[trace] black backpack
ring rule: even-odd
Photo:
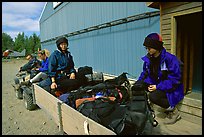
[[[69,102],[72,102],[76,100],[76,99],[83,98],[85,96],[89,96],[96,95],[97,92],[101,91],[108,96],[112,96],[116,97],[116,100],[121,103],[124,103],[129,100],[129,95],[127,87],[129,83],[125,74],[126,73],[123,73],[117,77],[113,79],[106,80],[106,81],[99,83],[95,85],[93,85],[81,86],[79,89],[72,91],[68,97]],[[121,85],[124,84],[124,86]],[[122,94],[122,99],[121,97]]]
[[[118,113],[112,113],[111,120],[109,120],[110,122],[106,125],[105,126],[112,130],[118,135],[140,135],[145,134],[145,129],[146,131],[147,126],[155,127],[159,124],[158,123],[154,118],[155,118],[154,112],[151,108],[148,101],[147,95],[145,91],[146,90],[140,90],[136,91],[131,91],[133,92],[132,95],[133,95],[129,102],[125,105],[125,107],[120,105],[119,108],[120,111],[122,109],[120,116],[121,117],[117,117]],[[132,89],[140,89],[135,87]]]
[[[102,118],[107,117],[109,115],[115,110],[116,106],[116,102],[113,101],[108,98],[100,97],[98,99],[97,97],[94,101],[90,101],[86,100],[81,104],[77,107],[77,110],[83,114],[84,115],[90,118],[100,124],[102,124]]]

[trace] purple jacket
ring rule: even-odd
[[[143,67],[143,71],[138,79],[138,80],[142,80],[145,76],[146,74],[146,79],[145,77],[144,82],[148,84],[152,84],[156,85],[157,90],[160,90],[166,92],[167,98],[169,102],[170,106],[174,107],[175,106],[184,98],[184,89],[183,84],[179,81],[181,81],[181,73],[179,61],[176,56],[168,52],[166,52],[166,49],[162,49],[161,54],[160,68],[159,70],[158,77],[158,81],[155,81],[150,75],[150,61],[147,55],[141,58],[144,62]],[[168,73],[167,78],[163,80],[162,79],[162,72],[166,70]]]

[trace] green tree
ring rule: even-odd
[[[7,49],[12,49],[12,51],[14,47],[12,46],[14,46],[14,42],[10,35],[8,35],[8,34],[3,32],[2,35],[2,52],[6,50]]]
[[[31,37],[30,35],[29,37],[24,35],[24,32],[20,33],[18,33],[17,37],[16,37],[14,42],[11,37],[7,34],[6,33],[2,33],[2,52],[6,50],[6,49],[10,49],[20,52],[24,49],[26,49],[26,54],[32,54],[37,52],[38,48],[40,48],[40,40],[39,36],[36,35],[36,33],[33,33]]]
[[[37,51],[38,49],[39,47],[40,49],[40,40],[39,36],[37,36],[34,32],[32,36],[33,45],[32,49],[33,53]]]
[[[33,35],[28,38],[26,38],[25,42],[26,40],[25,44],[26,42],[25,46],[26,44],[26,54],[30,54],[38,52],[37,51],[39,47],[40,49],[40,40],[39,36],[37,36],[34,32]]]
[[[18,33],[17,37],[15,39],[15,45],[14,43],[15,47],[14,45],[14,50],[20,52],[25,48],[25,41],[24,32],[21,33],[23,34],[19,33]]]
[[[25,36],[25,41],[24,45],[25,43],[26,55],[29,54],[33,53],[31,51],[31,46],[28,45],[30,45],[30,41],[28,37],[29,36]]]

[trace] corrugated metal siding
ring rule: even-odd
[[[125,71],[138,76],[142,69],[142,62],[141,57],[145,55],[147,51],[143,47],[143,42],[144,38],[148,33],[153,32],[159,32],[159,17],[154,17],[154,18],[138,21],[108,28],[91,32],[77,36],[71,37],[69,38],[70,46],[70,50],[74,56],[76,66],[90,65],[93,66],[94,70],[97,71],[107,72],[108,73],[117,75]]]
[[[60,6],[55,9],[52,8],[52,2],[48,2],[45,8],[45,10],[40,21],[41,41],[43,41],[57,36],[86,28],[107,22],[118,19],[133,15],[135,15],[150,11],[155,11],[155,9],[150,8],[146,7],[145,2],[67,2],[63,2]]]
[[[148,33],[155,32],[160,32],[160,24],[159,19],[161,17],[157,16],[151,18],[139,20],[125,24],[123,24],[82,34],[70,37],[69,38],[69,48],[74,58],[75,66],[78,67],[86,65],[89,65],[93,67],[94,71],[100,71],[114,75],[118,75],[123,72],[127,72],[136,76],[138,76],[142,70],[142,63],[141,57],[145,55],[146,51],[143,47],[143,42],[144,38]],[[129,16],[135,15],[150,11],[154,11],[156,10],[146,7],[145,2],[104,2],[100,3],[98,2],[82,3],[84,2],[76,3],[73,2],[68,4],[62,9],[56,13],[52,15],[52,17],[41,23],[41,41],[64,34],[96,25],[111,21]],[[51,42],[42,45],[43,48],[46,48],[52,52],[56,49],[55,42]]]

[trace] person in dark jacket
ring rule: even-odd
[[[140,75],[136,83],[143,83],[144,87],[148,92],[149,90],[149,99],[151,103],[158,105],[165,109],[165,114],[166,112],[167,116],[165,119],[164,124],[172,124],[176,122],[177,120],[181,118],[181,117],[178,110],[176,106],[184,97],[184,89],[181,78],[182,76],[180,68],[180,63],[177,57],[171,53],[167,52],[163,45],[162,39],[160,35],[156,33],[150,33],[145,39],[143,44],[147,50],[148,54],[141,58],[144,62],[143,66],[143,70]]]
[[[36,57],[34,57],[30,54],[29,53],[26,57],[26,58],[28,61],[28,63],[27,63],[21,67],[20,68],[19,72],[24,71],[26,71],[30,73],[31,69],[32,69],[39,64],[40,64],[40,62],[37,58],[36,60]]]
[[[57,49],[50,55],[49,59],[48,70],[48,74],[49,78],[44,81],[40,82],[39,85],[40,86],[49,91],[51,89],[56,89],[62,91],[60,92],[65,92],[69,90],[74,89],[79,86],[78,85],[77,81],[78,82],[75,75],[76,75],[76,71],[74,67],[74,63],[73,58],[71,54],[68,50],[68,41],[65,37],[61,37],[56,41]],[[50,87],[47,87],[48,86]]]

